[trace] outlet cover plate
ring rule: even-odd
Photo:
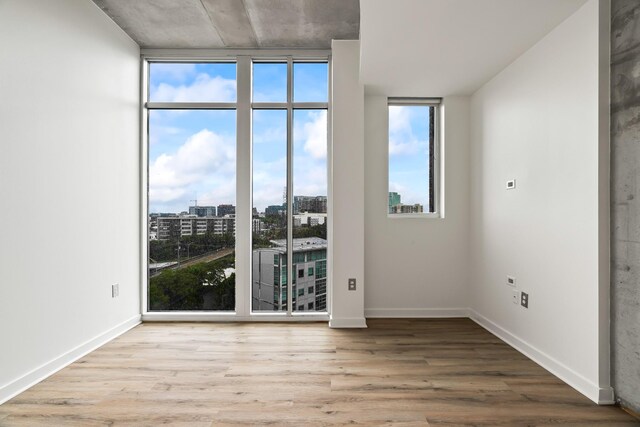
[[[507,285],[514,287],[516,286],[516,281],[515,277],[511,276],[507,276],[507,282],[506,280]]]
[[[351,291],[355,291],[356,289],[356,280],[355,278],[352,278],[348,279],[348,290]]]
[[[506,182],[506,189],[511,190],[516,188],[516,180],[514,179]]]
[[[525,308],[528,308],[529,297],[528,294],[529,293],[521,292],[521,296],[520,301],[521,306]]]
[[[119,296],[119,284],[113,284],[112,287],[112,298],[115,298]]]

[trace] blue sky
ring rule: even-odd
[[[192,200],[197,199],[199,205],[235,204],[236,152],[236,111],[212,110],[178,111],[156,110],[149,114],[149,156],[150,212],[179,212],[187,210]],[[428,106],[391,106],[389,110],[389,191],[400,192],[404,204],[422,203],[427,209],[428,175]],[[152,63],[150,69],[150,101],[209,101],[236,102],[236,63],[193,63],[170,64]],[[286,112],[281,110],[256,110],[253,114],[253,182],[254,204],[260,212],[269,205],[282,203],[286,177]],[[294,195],[327,195],[326,152],[326,110],[296,110],[294,114]],[[327,64],[294,63],[294,102],[327,102],[327,83]],[[286,102],[286,63],[255,63],[253,71],[254,80],[253,97],[255,102]]]
[[[182,212],[197,198],[199,205],[235,204],[236,111],[214,111],[208,110],[186,111],[154,110],[149,115],[149,195],[150,212]],[[236,64],[150,64],[150,101],[209,101],[232,102],[236,101]],[[253,142],[254,206],[262,212],[267,205],[281,204],[286,178],[286,111],[258,110],[253,112]],[[294,195],[326,195],[326,111],[299,110],[294,112]],[[327,64],[296,64],[294,66],[294,100],[298,102],[327,102]],[[286,64],[254,64],[254,82],[253,95],[255,102],[286,102]]]
[[[389,106],[389,191],[399,193],[403,204],[421,203],[426,211],[428,206],[428,181],[429,173],[428,169],[429,149],[429,106]]]

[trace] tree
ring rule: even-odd
[[[158,275],[149,279],[149,310],[235,310],[235,274],[233,273],[227,278],[224,272],[225,268],[234,268],[235,253],[213,261],[198,263],[194,265],[181,268],[164,270]]]

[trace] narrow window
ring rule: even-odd
[[[388,198],[387,213],[391,216],[440,216],[439,203],[439,188],[440,178],[438,132],[439,101],[431,99],[420,100],[390,99],[388,110]]]

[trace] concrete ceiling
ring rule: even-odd
[[[329,48],[332,39],[358,39],[360,16],[359,0],[92,0],[143,48]]]
[[[585,0],[363,0],[361,6],[361,80],[366,86],[367,92],[396,96],[429,96],[466,95],[471,94],[526,51],[584,4]]]

